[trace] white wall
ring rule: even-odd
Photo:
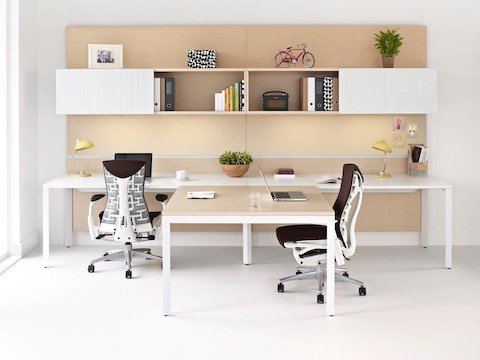
[[[119,25],[330,25],[368,24],[403,25],[426,25],[428,30],[428,66],[438,70],[439,98],[438,113],[427,117],[428,144],[431,148],[429,175],[440,177],[454,185],[454,244],[476,244],[476,216],[478,212],[476,200],[480,199],[480,192],[474,181],[480,174],[480,170],[474,165],[478,155],[476,137],[480,132],[480,124],[475,106],[480,99],[480,76],[478,40],[479,26],[477,0],[462,0],[452,1],[447,4],[434,0],[406,0],[397,2],[380,0],[313,0],[309,1],[263,0],[244,0],[232,7],[232,2],[209,0],[200,1],[116,0],[41,0],[39,4],[39,71],[38,182],[38,195],[41,195],[40,184],[65,172],[66,137],[66,116],[55,115],[55,69],[65,67],[65,30],[66,26]],[[62,235],[63,214],[59,212],[52,217],[56,219],[52,235],[53,243],[61,243]],[[431,199],[433,206],[432,217],[439,218],[435,210],[439,211],[443,207],[437,195]],[[440,239],[441,231],[432,224],[429,230]],[[52,203],[62,206],[61,196],[53,196]],[[41,211],[39,207],[39,224],[41,224]],[[321,54],[315,55],[321,63]]]
[[[38,87],[37,76],[38,70],[37,51],[38,9],[37,4],[39,0],[11,0],[7,2],[11,17],[11,26],[8,45],[8,117],[7,123],[8,169],[6,176],[8,184],[7,204],[8,208],[8,233],[7,237],[9,254],[16,256],[24,255],[39,243],[38,214],[38,171],[36,158],[37,148],[37,136],[38,118],[37,113]]]

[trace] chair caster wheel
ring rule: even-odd
[[[95,269],[94,265],[92,264],[91,263],[88,267],[88,271],[89,273],[93,273]]]
[[[278,283],[277,286],[277,292],[284,292],[284,284],[282,283]]]
[[[132,272],[131,270],[127,270],[125,275],[127,279],[131,279],[132,277]]]
[[[349,277],[349,273],[348,272],[344,272],[342,275],[346,277]]]
[[[324,298],[323,294],[317,294],[317,303],[322,304],[324,303]]]
[[[362,285],[359,289],[359,295],[361,296],[365,296],[367,293],[366,288],[363,286]]]

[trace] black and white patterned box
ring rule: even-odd
[[[217,63],[216,50],[188,50],[187,57],[187,68],[217,68]]]

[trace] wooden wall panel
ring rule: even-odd
[[[365,173],[377,172],[383,162],[381,155],[370,147],[372,143],[383,138],[392,145],[393,115],[301,115],[216,115],[163,114],[148,116],[68,116],[67,136],[68,156],[66,166],[68,173],[73,171],[70,158],[76,137],[90,139],[97,145],[93,148],[79,153],[78,166],[92,172],[102,172],[101,161],[112,157],[114,152],[125,151],[153,152],[154,156],[153,172],[172,173],[181,167],[192,173],[220,173],[217,158],[224,150],[248,150],[255,156],[254,165],[260,165],[269,174],[279,167],[294,167],[298,174],[308,174],[340,172],[344,162],[356,162]],[[88,44],[122,44],[124,48],[123,64],[125,68],[186,68],[187,49],[217,49],[218,68],[274,68],[274,55],[280,50],[305,41],[316,59],[315,68],[366,67],[381,67],[381,59],[374,45],[374,33],[387,28],[396,28],[404,38],[404,44],[396,61],[396,67],[426,67],[426,26],[375,26],[152,26],[68,27],[66,33],[66,68],[88,68]],[[420,222],[420,195],[415,194],[366,194],[357,229],[363,231],[399,230],[406,231],[418,231]],[[74,192],[74,230],[85,231],[87,206],[90,194]],[[406,147],[394,150],[386,169],[393,174],[406,172]],[[426,115],[405,115],[406,122],[418,123],[417,137],[409,142],[426,143]],[[258,98],[263,88],[252,89],[252,94]],[[211,109],[212,103],[199,105],[200,110]],[[204,231],[210,227],[189,227],[195,231]],[[188,74],[179,77],[178,81],[188,81]],[[238,231],[237,226],[220,228]],[[219,77],[212,81],[221,84]]]
[[[274,58],[278,51],[303,43],[307,43],[307,50],[315,56],[315,68],[359,68],[364,67],[369,68],[382,67],[382,60],[374,45],[375,41],[374,34],[381,30],[396,29],[405,39],[399,55],[395,61],[395,67],[418,67],[422,68],[427,66],[426,26],[399,26],[395,25],[357,26],[247,26],[247,67],[252,68],[275,67]],[[301,63],[296,67],[302,67]]]
[[[66,35],[67,63],[67,68],[88,68],[88,44],[123,44],[123,68],[187,68],[187,51],[198,49],[215,49],[217,53],[218,67],[246,67],[246,30],[245,26],[119,26],[103,27],[68,27]]]

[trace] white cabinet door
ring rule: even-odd
[[[346,114],[420,114],[433,113],[437,111],[437,74],[435,69],[405,69],[339,69],[339,112]]]
[[[154,114],[154,74],[153,69],[64,69],[56,71],[56,114]]]

